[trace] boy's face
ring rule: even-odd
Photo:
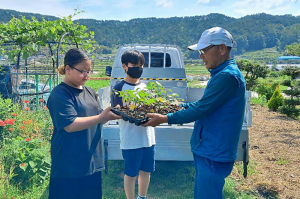
[[[140,78],[141,75],[143,71],[143,65],[141,66],[140,64],[140,66],[132,64],[133,63],[128,63],[128,66],[127,66],[124,64],[122,64],[122,66],[126,74],[132,78],[136,78],[134,79]]]
[[[135,65],[131,64],[133,63],[128,63],[128,66],[127,66],[124,64],[122,64],[122,66],[126,73],[127,73],[128,69],[128,67],[139,67],[143,68],[143,66]]]

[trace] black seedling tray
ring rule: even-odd
[[[148,122],[149,120],[149,118],[138,119],[130,117],[125,113],[117,109],[113,108],[112,107],[111,111],[116,114],[123,117],[121,118],[125,121],[129,121],[129,122],[134,124],[138,126],[140,126],[140,125]]]

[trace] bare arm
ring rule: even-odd
[[[64,128],[64,130],[70,133],[73,132],[84,130],[88,128],[96,125],[99,123],[103,124],[110,120],[119,119],[122,117],[115,114],[110,111],[111,109],[112,108],[108,107],[102,113],[98,115],[87,117],[77,117],[74,121],[74,122]]]

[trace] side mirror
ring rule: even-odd
[[[106,66],[106,68],[105,72],[106,76],[111,76],[112,67],[110,66]]]

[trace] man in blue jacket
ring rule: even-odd
[[[223,199],[223,189],[225,182],[225,178],[231,173],[237,154],[238,144],[243,122],[246,100],[245,80],[234,59],[230,59],[230,51],[233,46],[233,39],[230,33],[224,29],[219,27],[214,27],[203,32],[198,43],[188,47],[189,50],[198,50],[201,58],[211,75],[203,96],[199,101],[191,103],[185,103],[181,104],[185,109],[177,112],[165,115],[155,114],[148,114],[150,121],[143,126],[156,126],[162,123],[177,124],[187,123],[195,121],[193,133],[190,141],[192,150],[194,157],[194,163],[196,171],[194,191],[194,199]]]

